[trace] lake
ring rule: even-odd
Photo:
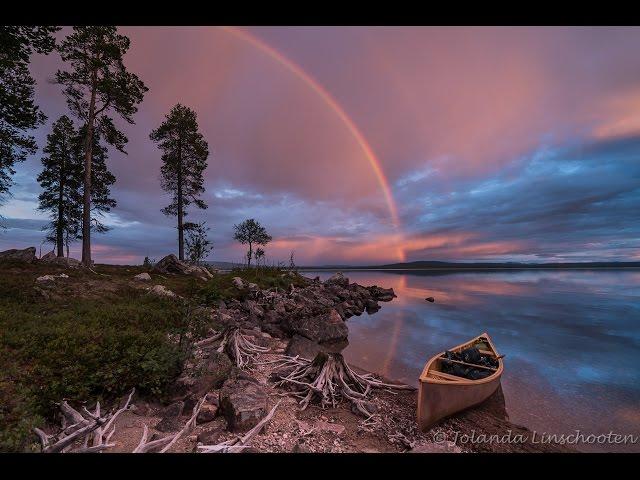
[[[583,435],[616,433],[640,435],[640,271],[636,270],[526,270],[522,271],[458,272],[406,271],[344,271],[349,280],[366,286],[375,285],[393,288],[399,298],[384,304],[378,313],[348,319],[349,345],[343,353],[349,363],[394,379],[415,384],[427,359],[438,352],[461,343],[485,331],[489,333],[500,353],[506,355],[502,385],[509,419],[539,433],[572,434],[578,429]],[[640,442],[633,445],[579,445],[578,449],[586,451],[640,451]],[[333,272],[303,272],[306,276],[328,278]],[[435,297],[435,304],[424,301],[429,296]]]

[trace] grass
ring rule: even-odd
[[[99,275],[79,270],[62,270],[71,278],[55,281],[55,287],[41,287],[51,296],[48,300],[34,288],[36,276],[58,272],[54,267],[2,264],[0,268],[0,451],[23,451],[33,449],[32,428],[51,418],[56,408],[55,403],[64,398],[74,400],[112,399],[127,392],[134,386],[143,394],[162,397],[171,383],[180,372],[189,352],[187,337],[197,338],[206,328],[207,319],[187,302],[154,297],[131,285],[131,277],[143,269],[135,267],[98,266]],[[184,276],[157,280],[181,294],[198,291],[194,279]]]
[[[206,303],[212,303],[221,300],[235,299],[242,300],[246,298],[249,293],[249,289],[238,290],[233,283],[233,278],[240,277],[244,282],[253,283],[262,289],[270,289],[277,288],[281,290],[288,290],[292,284],[295,286],[304,286],[304,280],[299,274],[290,274],[287,270],[276,267],[266,267],[243,269],[233,269],[230,273],[219,274],[215,276],[200,288],[198,292],[199,297]]]
[[[134,386],[138,392],[162,399],[172,382],[179,374],[190,353],[190,341],[200,338],[211,325],[210,316],[198,309],[198,305],[210,305],[220,300],[243,299],[249,294],[248,289],[238,290],[232,282],[235,276],[264,288],[289,289],[290,285],[303,286],[303,278],[276,267],[241,269],[216,275],[206,283],[193,277],[151,273],[154,284],[162,284],[185,299],[177,301],[148,295],[141,287],[146,285],[133,281],[133,276],[147,270],[143,267],[96,265],[94,274],[83,269],[68,269],[47,265],[29,265],[3,262],[0,266],[0,451],[27,451],[37,449],[32,428],[52,419],[61,398],[76,401],[110,400],[126,393]],[[39,275],[65,273],[69,278],[57,280],[52,284],[37,284],[35,280]]]

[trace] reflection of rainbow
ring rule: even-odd
[[[393,198],[389,184],[384,174],[379,161],[368,143],[355,124],[339,104],[317,81],[301,68],[282,54],[256,37],[241,29],[233,27],[223,27],[224,30],[246,41],[268,55],[297,76],[316,92],[323,100],[338,116],[353,136],[363,151],[372,168],[384,195],[394,228],[400,233],[400,223],[395,202]],[[402,247],[398,245],[397,249],[398,259],[404,262],[405,256]]]

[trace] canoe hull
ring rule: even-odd
[[[440,359],[444,352],[432,357],[427,363],[419,380],[418,408],[417,412],[418,424],[421,430],[425,431],[441,420],[453,414],[482,403],[494,393],[500,385],[501,377],[503,370],[503,362],[487,333],[483,334],[465,343],[451,349],[451,351],[458,351],[472,345],[481,340],[498,359],[498,367],[493,375],[477,380],[472,380],[444,375],[440,371]]]
[[[421,430],[425,431],[442,419],[483,402],[493,394],[500,385],[500,377],[479,385],[462,385],[424,382],[420,381],[418,401],[418,423]]]

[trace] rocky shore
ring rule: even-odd
[[[373,314],[397,296],[391,288],[357,285],[338,272],[326,281],[307,278],[293,271],[282,271],[272,287],[263,288],[238,276],[228,278],[224,299],[197,306],[212,328],[193,339],[190,357],[162,400],[149,395],[124,397],[111,406],[117,417],[109,420],[114,431],[100,433],[98,448],[106,452],[159,451],[182,452],[211,451],[278,452],[415,452],[419,453],[496,452],[571,452],[561,445],[532,443],[530,431],[509,422],[500,390],[483,405],[458,414],[424,433],[418,430],[416,422],[417,390],[397,389],[394,382],[345,364],[339,352],[348,344],[348,319],[354,315]],[[193,278],[202,285],[209,285],[222,275],[212,269],[185,264],[170,254],[148,271],[117,266],[125,273],[84,273],[73,261],[50,258],[35,259],[35,249],[0,252],[4,260],[47,266],[34,272],[33,289],[48,301],[80,295],[96,298],[129,289],[178,301],[186,296],[187,289],[173,291],[180,278]],[[49,444],[69,430],[50,424],[41,430]],[[89,426],[96,418],[79,413],[79,408],[70,418]],[[513,442],[488,439],[509,434],[517,437]],[[65,449],[83,449],[80,438]],[[88,402],[91,411],[101,412],[99,406]],[[180,341],[169,335],[171,341]]]

